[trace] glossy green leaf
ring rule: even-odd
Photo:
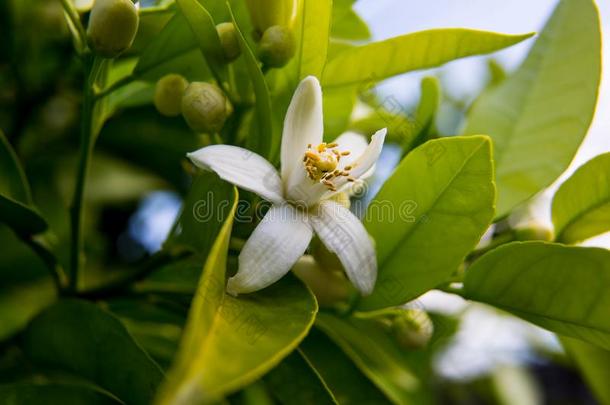
[[[315,1],[303,2],[301,13],[301,39],[297,53],[296,58],[298,58],[298,78],[301,80],[310,75],[320,78],[326,61],[329,39],[329,35],[331,24],[332,0],[319,0]]]
[[[256,103],[255,102],[256,120],[257,125],[253,134],[248,137],[248,143],[249,149],[271,160],[275,157],[279,150],[280,138],[279,132],[274,130],[272,119],[272,107],[269,89],[255,55],[243,34],[233,12],[230,10],[232,20],[237,32],[237,36],[242,54],[245,59],[250,78],[254,91]]]
[[[157,399],[158,404],[169,404],[179,400],[188,403],[211,403],[234,391],[251,383],[275,366],[294,349],[310,328],[317,311],[317,305],[311,293],[298,281],[292,277],[285,277],[279,282],[261,291],[236,298],[225,294],[225,277],[228,246],[233,219],[231,213],[223,226],[208,256],[191,308],[177,358],[168,376],[168,382],[161,391]],[[234,214],[237,204],[237,195],[231,208]]]
[[[29,383],[16,383],[18,384],[0,385],[0,398],[3,404],[8,405],[31,405],[35,404],[56,405],[117,405],[123,403],[98,390],[84,385],[53,384],[47,383],[43,384]]]
[[[552,207],[552,217],[557,241],[571,244],[576,243],[605,232],[610,231],[610,152],[596,157],[582,166],[568,179],[561,185],[554,197]]]
[[[315,327],[300,345],[301,351],[326,383],[339,404],[346,405],[367,404],[378,405],[391,403],[388,399],[354,364],[346,354],[326,336]]]
[[[464,285],[464,293],[467,298],[490,304],[514,314],[551,331],[568,336],[579,338],[610,350],[610,251],[596,248],[570,247],[562,245],[539,242],[515,242],[493,250],[479,259],[467,270]]]
[[[375,42],[345,50],[327,62],[322,82],[326,86],[341,86],[370,81],[379,81],[395,75],[417,70],[435,67],[453,60],[469,56],[485,54],[505,48],[520,42],[532,36],[532,34],[518,35],[511,35],[457,28],[459,29],[436,29],[407,34],[379,42]]]
[[[352,8],[354,0],[333,0],[332,20],[331,31],[331,36],[338,39],[357,40],[365,40],[369,39],[371,34],[367,25]]]
[[[213,18],[205,7],[201,3],[196,0],[176,0],[177,7],[185,18],[193,33],[197,43],[216,79],[221,85],[226,79],[227,75],[223,49],[216,29],[216,25]]]
[[[484,93],[476,102],[469,115],[465,134],[485,133],[493,138],[498,194],[498,217],[504,216],[514,207],[549,185],[568,167],[585,135],[591,122],[596,104],[601,70],[600,27],[597,9],[592,0],[562,0],[520,68],[501,84]]]
[[[0,130],[0,173],[3,173],[0,177],[0,222],[5,223],[19,234],[35,234],[43,231],[48,227],[45,221],[33,206],[29,185],[20,164],[17,155],[4,135]]]
[[[427,142],[407,155],[370,204],[364,222],[367,229],[376,242],[379,273],[373,294],[360,300],[359,308],[365,310],[377,309],[404,303],[446,281],[458,268],[465,257],[475,246],[493,218],[495,193],[491,157],[491,146],[488,138],[484,136],[444,138]]]
[[[263,378],[264,380],[281,403],[299,405],[322,404],[338,404],[323,380],[317,372],[299,350],[297,350],[288,356]]]
[[[418,387],[420,383],[412,373],[407,359],[402,351],[391,337],[382,331],[380,327],[371,320],[353,318],[340,318],[327,313],[319,313],[315,324],[326,333],[345,353],[370,380],[396,404],[405,404],[411,402],[412,394]]]
[[[561,337],[560,340],[564,348],[579,368],[583,377],[601,404],[610,404],[610,387],[608,383],[610,380],[610,351],[605,350],[577,339]]]
[[[85,301],[73,300],[63,300],[48,308],[33,320],[24,334],[24,349],[29,358],[36,364],[61,370],[87,379],[105,389],[125,403],[134,404],[149,404],[162,378],[162,373],[159,367],[134,341],[120,321],[94,304]]]
[[[357,101],[357,88],[354,86],[347,86],[347,87],[323,89],[323,105],[324,127],[324,139],[330,142],[347,130],[353,110]],[[381,129],[379,127],[374,130]],[[373,134],[373,132],[367,134]]]

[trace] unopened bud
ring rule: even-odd
[[[426,312],[418,309],[405,309],[396,313],[392,323],[392,331],[399,345],[404,348],[409,349],[419,349],[425,347],[432,337],[433,331],[433,324]]]
[[[114,58],[131,47],[138,29],[139,19],[137,9],[131,0],[95,0],[89,19],[87,34],[89,44],[93,51],[100,56],[107,58]]]
[[[194,131],[208,133],[216,133],[220,131],[224,125],[225,121],[232,112],[232,108],[230,103],[221,89],[212,84],[201,82],[192,82],[186,89],[181,102],[183,116],[188,124]]]
[[[279,25],[292,28],[296,19],[297,5],[297,0],[246,0],[246,4],[248,8],[252,23],[254,27],[256,37],[260,38],[265,31],[270,27],[275,25]]]
[[[350,292],[350,284],[342,272],[323,268],[322,269],[312,256],[306,255],[299,259],[293,268],[294,274],[309,287],[314,294],[320,306],[331,306],[347,300]]]
[[[265,30],[259,44],[259,57],[263,64],[269,67],[283,67],[292,58],[295,52],[295,41],[291,29],[285,26],[275,25]]]
[[[179,74],[168,74],[160,79],[156,84],[154,98],[154,104],[159,113],[165,116],[175,117],[181,114],[181,108],[182,98],[189,82]]]
[[[224,56],[226,61],[230,62],[238,58],[241,54],[241,50],[237,36],[236,28],[233,23],[227,22],[225,23],[219,23],[216,27],[223,50]]]
[[[547,227],[543,225],[537,224],[533,224],[526,227],[518,228],[514,230],[515,234],[515,239],[519,241],[529,241],[533,240],[546,241],[552,241],[554,238],[553,231]]]

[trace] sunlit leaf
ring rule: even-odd
[[[302,19],[301,24],[301,41],[296,55],[300,80],[310,75],[320,78],[325,64],[329,40],[329,33],[331,24],[332,0],[319,0],[317,1],[304,1],[301,12]]]
[[[191,308],[177,358],[168,376],[168,382],[160,392],[156,402],[169,405],[179,399],[188,403],[211,403],[234,391],[251,383],[271,369],[293,350],[309,329],[317,310],[315,299],[301,283],[292,277],[285,277],[279,282],[261,291],[236,297],[225,294],[225,277],[228,247],[233,218],[231,213],[221,229],[208,256]],[[234,214],[237,204],[237,195],[231,208]]]
[[[466,255],[473,249],[493,218],[495,194],[489,137],[482,136],[445,138],[428,142],[408,154],[368,207],[364,223],[376,243],[379,270],[378,279],[373,294],[360,300],[359,308],[368,310],[381,308],[405,303],[448,279],[455,272]]]
[[[354,0],[333,0],[333,5],[331,35],[332,37],[337,38],[351,40],[366,40],[370,38],[370,32],[367,25],[352,8]]]
[[[32,321],[24,335],[24,347],[27,355],[34,363],[64,371],[90,380],[114,395],[125,403],[136,404],[149,404],[162,377],[162,371],[153,361],[134,341],[120,321],[107,312],[89,302],[76,300],[62,300],[44,311]]]
[[[568,167],[585,135],[591,122],[596,104],[601,70],[600,28],[597,10],[592,0],[562,0],[525,60],[517,71],[499,85],[486,92],[478,99],[469,115],[465,134],[486,133],[493,138],[498,194],[498,217],[504,216],[514,207],[549,185]]]
[[[375,42],[345,50],[327,62],[322,81],[324,86],[341,86],[370,81],[379,81],[392,76],[416,70],[434,67],[453,60],[469,56],[485,54],[505,48],[520,42],[532,36],[532,34],[518,35],[509,35],[490,32],[465,29],[433,29],[404,35],[379,42]]]
[[[560,340],[564,348],[579,368],[585,380],[601,404],[610,404],[610,387],[607,382],[610,381],[610,351],[605,350],[577,339],[561,337]]]
[[[533,323],[557,333],[581,339],[610,350],[610,251],[596,248],[570,247],[562,245],[539,242],[515,242],[498,248],[483,256],[467,269],[464,284],[465,296],[470,299],[490,304],[519,316]]]
[[[556,239],[561,242],[570,243],[576,243],[610,230],[610,153],[606,153],[595,158],[583,165],[568,179],[563,183],[554,196],[552,210],[553,223],[555,227]]]

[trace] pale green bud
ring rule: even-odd
[[[259,57],[263,64],[270,67],[282,67],[294,56],[295,50],[295,41],[291,30],[285,26],[275,25],[265,30],[259,44]]]
[[[231,62],[239,57],[241,53],[241,49],[238,41],[236,29],[233,23],[227,22],[225,23],[219,23],[216,27],[223,50],[225,59],[227,62]]]
[[[100,56],[107,58],[114,58],[131,47],[138,29],[139,19],[137,9],[131,0],[95,0],[89,19],[87,34],[89,44],[92,50]]]
[[[537,224],[533,224],[526,227],[519,228],[514,230],[515,234],[515,239],[519,241],[528,241],[533,240],[548,241],[552,241],[554,238],[553,231],[547,227],[542,225]]]
[[[346,301],[350,292],[350,284],[341,271],[335,271],[321,268],[312,256],[304,255],[297,262],[293,267],[293,273],[311,289],[315,296],[320,306],[332,306],[338,303]]]
[[[256,37],[260,38],[267,29],[272,26],[277,25],[285,26],[289,29],[293,28],[296,19],[297,7],[297,0],[246,0],[246,2],[254,28]]]
[[[192,82],[186,89],[182,99],[182,113],[187,123],[194,131],[208,133],[218,133],[222,128],[226,120],[232,111],[232,107],[222,90],[215,85],[209,83],[199,82]]]
[[[417,309],[405,309],[397,312],[392,322],[392,330],[395,337],[400,346],[407,349],[419,349],[425,347],[431,339],[434,330],[432,322],[425,311]]]
[[[159,80],[155,85],[154,104],[159,113],[165,116],[171,117],[175,117],[181,114],[181,108],[182,98],[189,82],[179,74],[168,74]]]

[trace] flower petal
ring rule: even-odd
[[[350,172],[350,176],[356,179],[363,179],[370,176],[381,153],[385,137],[387,132],[386,128],[379,130],[371,137],[371,141],[361,155],[351,163],[352,168]],[[347,178],[345,177],[339,177],[334,183],[337,189],[338,189],[348,183]]]
[[[365,136],[357,132],[347,131],[342,134],[333,141],[333,143],[337,143],[339,151],[350,151],[349,155],[341,157],[340,164],[341,168],[351,165],[364,153],[368,145],[367,140]]]
[[[322,142],[323,130],[322,91],[318,80],[313,76],[309,76],[301,81],[294,94],[285,118],[282,138],[281,153],[281,176],[286,182],[294,168],[299,167],[302,163],[302,159],[308,144],[316,145]]]
[[[346,208],[335,202],[327,200],[319,204],[316,214],[310,216],[310,221],[316,233],[329,250],[337,255],[344,267],[347,276],[354,286],[365,295],[370,294],[373,290],[377,275],[377,266],[376,255],[372,241],[360,220]]]
[[[197,167],[213,171],[221,178],[241,188],[255,193],[265,199],[274,203],[280,203],[284,202],[281,180],[275,168],[264,158],[246,149],[234,146],[224,145],[211,145],[186,155]]]
[[[239,256],[239,268],[237,274],[228,281],[227,290],[230,294],[234,295],[256,291],[266,287],[277,281],[290,270],[295,263],[304,253],[307,248],[312,237],[313,232],[307,220],[306,213],[299,211],[287,204],[273,205],[245,244]]]

